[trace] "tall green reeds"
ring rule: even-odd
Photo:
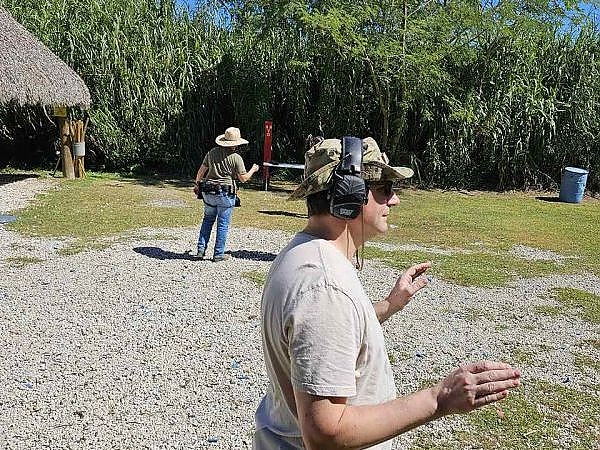
[[[538,36],[531,40],[496,37],[482,45],[475,60],[452,67],[456,85],[443,95],[429,100],[438,103],[429,125],[430,135],[423,153],[424,171],[436,175],[428,177],[433,183],[460,186],[484,186],[501,189],[514,188],[520,189],[556,187],[560,179],[560,169],[566,166],[578,166],[593,170],[589,187],[598,190],[598,141],[600,130],[600,118],[595,109],[600,91],[597,60],[598,36],[587,30],[573,39],[563,35]]]
[[[199,1],[192,13],[177,8],[174,0],[106,0],[74,1],[0,0],[17,18],[82,76],[92,91],[90,145],[103,155],[107,168],[127,170],[163,169],[189,175],[226,126],[237,125],[251,142],[247,160],[261,160],[263,121],[274,120],[274,158],[284,161],[302,161],[307,134],[374,136],[395,163],[409,164],[417,170],[416,179],[424,185],[510,189],[557,187],[562,167],[573,165],[591,169],[587,187],[600,191],[600,115],[598,111],[600,37],[591,23],[570,34],[562,24],[564,10],[510,0],[488,6],[464,0],[449,2],[425,2],[414,0],[346,0],[306,1],[252,0],[233,2]]]

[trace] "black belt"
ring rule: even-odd
[[[229,194],[230,195],[235,193],[234,187],[230,185],[223,185],[216,183],[204,181],[200,183],[200,191],[206,193],[217,195],[223,193]]]

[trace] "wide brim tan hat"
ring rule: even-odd
[[[341,152],[341,141],[337,139],[327,139],[313,146],[305,153],[305,178],[299,186],[293,191],[287,200],[297,200],[302,199],[311,194],[328,189],[331,185],[333,171],[339,163]],[[395,167],[388,164],[389,161],[385,153],[381,152],[374,138],[369,137],[362,140],[366,147],[363,153],[363,165],[360,176],[367,181],[393,181],[411,178],[415,174],[411,168],[399,166]]]
[[[215,140],[216,144],[223,147],[230,147],[242,145],[250,143],[247,140],[242,138],[239,128],[234,127],[230,127],[226,129],[224,134],[218,136]]]

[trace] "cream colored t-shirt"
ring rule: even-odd
[[[222,185],[235,186],[234,180],[238,178],[236,176],[245,174],[246,172],[242,157],[237,153],[229,149],[221,147],[215,147],[206,154],[203,160],[202,164],[208,167],[208,171],[205,177],[206,179],[217,182]]]
[[[348,397],[347,403],[353,405],[379,404],[394,399],[396,392],[392,371],[386,352],[383,333],[371,302],[365,293],[354,268],[347,258],[329,242],[300,232],[276,258],[268,275],[263,294],[261,310],[262,320],[263,350],[270,385],[256,412],[255,450],[303,449],[293,389],[321,396]],[[378,449],[391,449],[391,440],[371,448]]]

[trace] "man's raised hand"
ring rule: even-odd
[[[423,275],[431,266],[431,262],[426,262],[409,267],[399,278],[387,298],[390,304],[395,306],[401,309],[409,302],[413,295],[428,284],[427,278]]]

